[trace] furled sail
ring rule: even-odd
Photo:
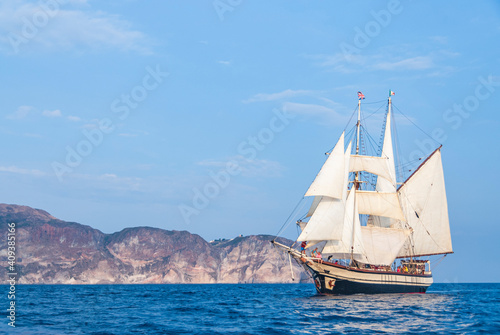
[[[408,242],[401,250],[398,257],[418,256],[449,253],[453,252],[452,247],[449,223],[446,193],[440,148],[438,148],[408,179],[398,190],[399,197],[409,226],[414,230],[411,237],[412,243]]]
[[[373,227],[363,226],[361,228],[362,240],[364,248],[364,257],[354,256],[354,259],[361,262],[377,265],[384,265],[388,266],[392,264],[410,234],[409,230],[389,228]]]
[[[340,138],[313,182],[305,194],[305,196],[326,196],[332,198],[342,199],[344,182],[345,161],[344,146],[344,134],[343,132]]]
[[[357,191],[357,198],[359,213],[362,214],[367,214],[392,218],[403,221],[406,221],[401,208],[397,193],[387,193],[371,191]]]

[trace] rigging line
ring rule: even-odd
[[[364,126],[360,126],[363,128],[364,132],[365,135],[366,133],[367,139],[370,141],[367,143],[371,144],[372,148],[376,153],[376,150],[375,149],[380,147],[376,142],[374,138],[372,137]],[[375,147],[374,145],[375,143]]]
[[[431,239],[435,244],[435,245],[441,249],[443,249],[441,245],[436,241],[429,231],[426,226],[422,221],[418,215],[417,219],[419,220],[417,220]],[[413,204],[408,198],[405,194],[403,194],[409,205],[414,213],[417,213],[417,209],[413,206]],[[430,197],[426,197],[426,199],[423,206],[422,205],[422,209],[420,212],[420,216],[424,212],[429,202]],[[435,180],[434,178],[431,183],[434,184]],[[413,213],[408,214],[413,216]],[[400,191],[398,193],[401,195]]]
[[[447,255],[448,254],[444,254],[437,262],[436,264],[432,266],[431,273],[442,261]]]
[[[273,240],[275,240],[282,232],[291,222],[292,221],[288,222],[292,216],[296,211],[299,205],[303,200],[304,199],[304,195],[299,201],[282,226],[278,232]]]
[[[404,162],[406,163],[402,163],[402,167],[406,168],[410,167],[414,167],[413,166],[418,164],[415,164],[423,159],[423,157],[422,157],[409,161]]]
[[[395,109],[409,121],[423,133],[430,138],[436,143],[440,145],[442,145],[443,144],[437,141],[431,136],[427,133],[415,123],[409,118],[396,106],[392,103],[392,105],[394,108]]]
[[[285,254],[279,251],[281,250],[278,250],[276,245],[274,244],[272,244],[276,251],[278,251],[279,259],[280,261],[284,261],[283,262],[286,267],[286,255],[284,258],[280,256],[284,255]],[[276,265],[278,265],[277,263]]]
[[[364,118],[367,119],[377,113],[381,108],[385,106],[385,105],[386,104],[382,105],[374,112],[366,117]]]
[[[353,135],[356,127],[354,125],[347,133],[345,137],[347,138],[351,138]]]
[[[386,102],[386,100],[379,100],[381,101],[369,102],[363,102],[363,104],[373,104],[377,103]]]
[[[346,130],[351,121],[353,117],[357,111],[357,107],[358,109],[357,105],[356,107],[351,115],[351,116],[346,125],[344,129],[344,131]]]
[[[406,176],[402,167],[401,158],[401,149],[400,147],[398,129],[396,123],[396,119],[392,113],[391,115],[391,129],[394,139],[393,143],[394,143],[395,148],[396,168],[396,183],[398,178],[398,174],[401,181],[404,181]]]
[[[353,126],[348,132],[344,134],[344,138],[347,139],[353,136],[352,135],[352,134],[356,127],[357,126]],[[333,151],[334,147],[332,147],[326,152],[330,152]],[[344,130],[345,132],[345,129]],[[344,149],[345,151],[345,148]]]

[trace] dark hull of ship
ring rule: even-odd
[[[363,270],[365,269],[352,268],[323,261],[302,258],[297,259],[312,276],[318,293],[323,294],[343,295],[356,294],[406,293],[425,293],[428,288],[432,283],[432,277],[430,274],[416,275],[385,271]]]

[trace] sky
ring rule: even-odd
[[[208,240],[254,234],[276,234],[309,186],[355,110],[358,90],[365,94],[362,109],[373,139],[379,139],[388,91],[394,90],[395,123],[403,162],[425,156],[441,144],[454,252],[436,267],[435,280],[443,282],[498,282],[500,278],[497,205],[500,183],[494,172],[500,162],[499,135],[500,115],[497,100],[500,96],[500,4],[496,1],[467,2],[403,1],[342,2],[213,0],[201,1],[156,1],[19,0],[0,1],[0,202],[42,208],[58,218],[88,225],[109,234],[132,226],[151,226],[171,230],[187,230]],[[282,235],[294,240],[298,235],[293,225]]]

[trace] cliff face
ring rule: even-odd
[[[43,211],[24,206],[0,204],[0,227],[3,237],[0,243],[0,261],[5,265],[0,268],[0,277],[5,283],[7,278],[7,223],[16,222],[16,251],[18,279],[20,283],[70,284],[123,283],[279,283],[292,282],[289,264],[285,254],[275,249],[269,242],[273,237],[264,235],[238,237],[234,239],[209,243],[199,236],[185,231],[171,231],[148,227],[128,228],[114,234],[105,234],[88,226],[60,220]],[[307,281],[308,277],[297,264],[292,262],[295,282]],[[292,244],[289,240],[277,239],[282,243]]]

